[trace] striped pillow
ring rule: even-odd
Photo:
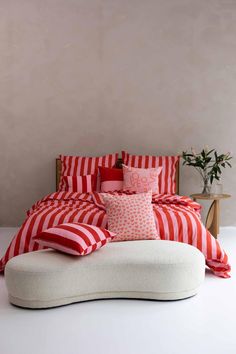
[[[59,191],[62,191],[64,187],[63,176],[81,176],[94,174],[98,171],[98,166],[109,167],[113,167],[118,159],[118,153],[114,153],[99,157],[92,157],[72,156],[68,156],[60,155],[61,165],[61,177],[59,185]]]
[[[81,223],[65,223],[60,225],[50,228],[44,231],[38,235],[33,238],[40,246],[52,248],[59,251],[73,255],[81,256],[86,255],[102,247],[113,238],[115,234],[105,229],[94,226]]]
[[[63,191],[73,192],[84,193],[90,193],[96,190],[96,184],[97,176],[95,175],[87,175],[85,176],[64,176],[63,179]]]
[[[114,168],[101,167],[99,166],[100,177],[101,181],[101,191],[103,192],[123,190],[123,171],[122,169]]]
[[[176,167],[179,160],[179,156],[158,156],[132,155],[122,150],[122,155],[123,163],[128,166],[132,167],[143,168],[155,168],[162,167],[162,170],[159,176],[159,194],[176,194]]]

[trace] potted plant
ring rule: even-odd
[[[203,182],[203,187],[202,194],[209,194],[211,190],[211,186],[214,180],[215,179],[219,181],[222,173],[222,168],[226,168],[227,166],[232,167],[229,161],[232,159],[231,153],[220,154],[214,149],[209,150],[208,148],[204,148],[198,153],[191,147],[191,152],[183,151],[182,156],[183,160],[183,165],[192,166],[198,171],[202,178]]]

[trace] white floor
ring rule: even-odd
[[[129,300],[107,300],[87,302],[48,310],[26,310],[15,307],[8,303],[7,294],[3,276],[0,276],[0,354],[110,354],[220,354],[236,354],[236,257],[236,228],[225,228],[221,230],[220,241],[229,254],[231,263],[233,267],[231,279],[220,279],[207,272],[205,281],[200,293],[196,296],[186,300],[171,302],[164,302]],[[8,229],[0,229],[0,249],[2,254],[9,240],[9,235],[16,230]]]

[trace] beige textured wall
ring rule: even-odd
[[[130,152],[172,154],[192,146],[201,147],[206,144],[224,151],[236,151],[236,0],[230,0],[25,0],[0,0],[0,219],[0,225],[17,225],[23,221],[25,211],[37,199],[54,190],[55,182],[54,158],[59,154],[101,154],[127,148]],[[224,202],[222,210],[222,225],[236,225],[235,172],[229,169],[224,175],[225,190],[234,194],[234,198]],[[186,194],[199,190],[200,182],[196,173],[191,169],[182,169],[181,192]]]

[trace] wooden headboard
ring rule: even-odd
[[[60,158],[57,158],[56,161],[56,190],[58,190],[59,186],[60,179],[61,175],[61,162]]]
[[[58,190],[60,180],[61,172],[61,161],[58,157],[56,160],[56,190]],[[177,162],[176,169],[176,194],[179,194],[179,162]]]
[[[178,161],[176,165],[176,194],[179,194],[179,185],[180,169],[180,161]]]

